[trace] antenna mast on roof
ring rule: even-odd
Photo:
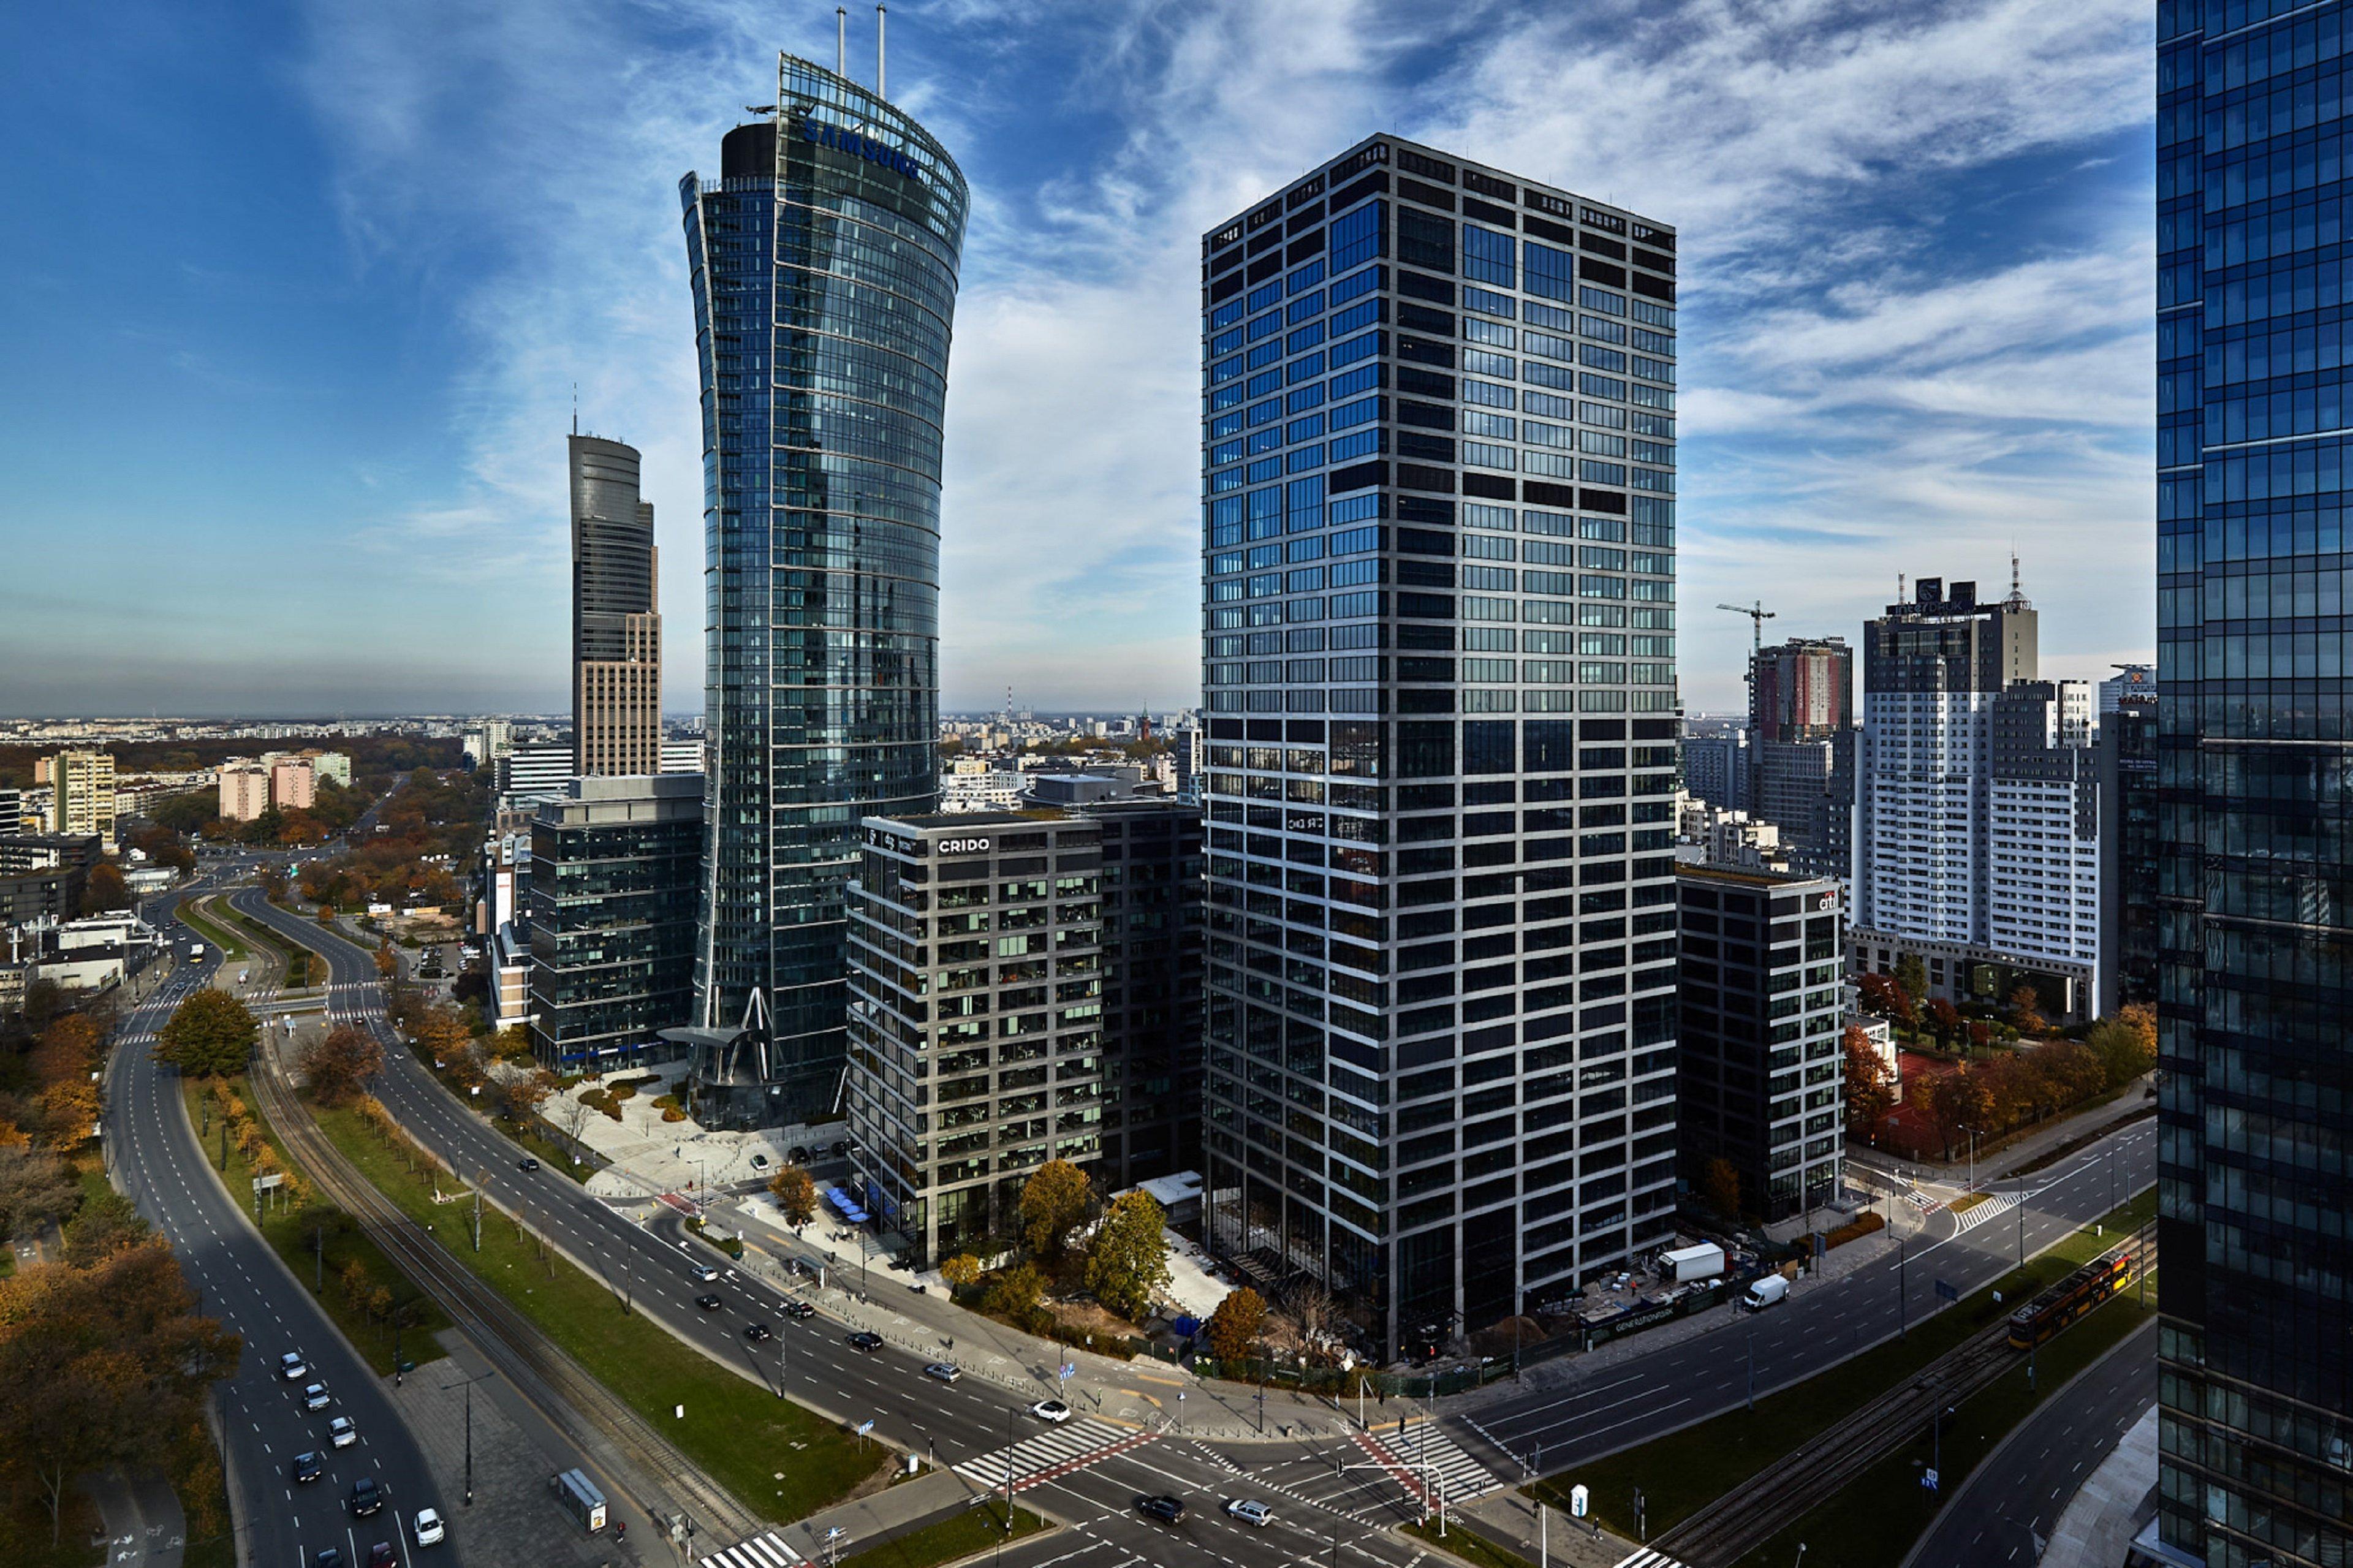
[[[885,5],[878,4],[876,7],[877,15],[877,83],[875,94],[878,100],[887,100],[885,82],[885,35],[887,10]]]
[[[837,6],[837,77],[846,77],[846,6]]]

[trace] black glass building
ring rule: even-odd
[[[2347,267],[2340,208],[2347,196],[2345,59],[2353,49],[2353,9],[2339,0],[2162,0],[2158,8],[2158,764],[2159,953],[2160,1533],[2166,1545],[2212,1568],[2344,1564],[2353,1552],[2353,704],[2348,704],[2348,534]]]
[[[939,490],[945,377],[967,189],[952,158],[919,124],[865,88],[789,55],[782,57],[775,118],[737,127],[723,140],[720,180],[681,182],[702,381],[705,484],[708,775],[705,882],[694,984],[694,1019],[708,1039],[733,1037],[697,1077],[700,1093],[737,1100],[729,1114],[792,1119],[832,1107],[844,1053],[845,892],[864,816],[926,813],[935,801]]]

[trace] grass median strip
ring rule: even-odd
[[[628,1282],[617,1269],[609,1280],[581,1271],[544,1243],[536,1216],[511,1217],[485,1206],[479,1250],[473,1244],[470,1198],[463,1186],[435,1167],[415,1170],[354,1109],[312,1110],[321,1126],[358,1171],[617,1395],[754,1513],[784,1522],[800,1519],[878,1481],[892,1459],[866,1449],[829,1421],[775,1394],[773,1384],[742,1377],[683,1343],[657,1323],[623,1307]],[[762,1356],[762,1369],[772,1378],[777,1354]]]
[[[2128,1294],[2105,1302],[2041,1349],[2031,1390],[2024,1363],[1961,1405],[1943,1422],[1941,1438],[1925,1428],[1831,1499],[1741,1560],[1757,1568],[1788,1563],[1804,1541],[1809,1560],[1821,1568],[1887,1568],[1901,1562],[1940,1508],[2010,1432],[2029,1417],[2042,1400],[2154,1316]],[[1930,1494],[1921,1483],[1923,1469],[1938,1464],[1940,1490]],[[2019,1547],[2028,1545],[2025,1525],[2014,1521],[2006,1524]]]
[[[1481,1568],[1536,1568],[1530,1560],[1505,1549],[1453,1521],[1441,1538],[1434,1522],[1405,1525],[1403,1532]]]
[[[1643,1490],[1649,1534],[1653,1539],[1839,1421],[1901,1384],[2042,1289],[2124,1239],[2156,1212],[2154,1192],[2143,1194],[2093,1226],[2084,1226],[2026,1265],[1935,1316],[1913,1322],[1907,1336],[1886,1342],[1795,1385],[1669,1436],[1582,1466],[1525,1489],[1565,1510],[1571,1486],[1587,1486],[1593,1515],[1613,1531],[1631,1539],[1636,1533],[1634,1491]]]
[[[265,1194],[258,1228],[364,1359],[377,1373],[391,1375],[395,1362],[394,1315],[398,1316],[398,1357],[422,1363],[444,1354],[431,1335],[450,1324],[437,1304],[408,1280],[344,1211],[321,1199],[304,1178],[301,1195],[290,1201],[276,1192]],[[200,1129],[199,1142],[239,1205],[253,1213],[252,1184],[259,1163],[280,1173],[300,1171],[275,1129],[259,1110],[242,1076],[221,1084],[247,1111],[271,1156],[258,1163],[249,1141],[242,1140],[233,1123],[225,1141],[220,1134],[228,1119],[209,1084],[183,1079],[180,1087],[191,1126]]]
[[[1015,1541],[1046,1529],[1046,1521],[1027,1510],[1015,1508],[1011,1533],[1004,1532],[1002,1513],[979,1507],[839,1559],[839,1568],[936,1568],[992,1549],[1000,1541]]]
[[[204,908],[211,902],[209,899],[182,900],[175,911],[177,918],[195,931],[231,961],[242,961],[248,956],[246,948],[235,936],[208,916]]]

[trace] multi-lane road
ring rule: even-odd
[[[1417,1550],[1388,1528],[1414,1510],[1408,1495],[1442,1473],[1449,1500],[1459,1503],[1535,1466],[1551,1473],[1731,1407],[1746,1397],[1752,1353],[1758,1393],[1811,1375],[1933,1311],[1940,1281],[1964,1295],[2000,1277],[2021,1247],[2031,1256],[2153,1179],[2153,1134],[2142,1125],[2116,1135],[1957,1217],[1942,1210],[1903,1250],[1755,1319],[1749,1331],[1699,1334],[1537,1391],[1489,1396],[1425,1430],[1231,1446],[1102,1426],[1048,1428],[1026,1412],[1051,1385],[1017,1388],[970,1374],[948,1385],[925,1377],[920,1357],[892,1347],[868,1355],[849,1348],[839,1322],[785,1318],[776,1289],[733,1272],[717,1286],[723,1310],[705,1312],[693,1300],[713,1288],[689,1277],[690,1255],[558,1173],[520,1169],[520,1152],[413,1059],[383,1019],[372,953],[297,914],[241,892],[237,908],[328,954],[331,1012],[377,1029],[388,1047],[377,1095],[409,1131],[503,1207],[523,1215],[578,1265],[712,1359],[847,1425],[872,1421],[874,1435],[1000,1489],[1006,1473],[1077,1532],[1017,1543],[1004,1553],[1012,1563],[1108,1568],[1135,1557],[1165,1563],[1297,1562],[1311,1554],[1402,1563]],[[1183,1496],[1192,1511],[1174,1529],[1141,1519],[1131,1506],[1138,1493]],[[1277,1522],[1255,1530],[1224,1517],[1219,1505],[1238,1495],[1273,1502]],[[778,1338],[754,1349],[741,1335],[753,1319],[774,1324]]]
[[[272,1568],[309,1568],[322,1549],[336,1548],[345,1563],[364,1563],[374,1543],[392,1543],[401,1564],[415,1568],[459,1550],[454,1542],[419,1549],[413,1529],[417,1510],[443,1507],[422,1456],[377,1381],[221,1186],[180,1106],[178,1075],[153,1060],[153,1037],[178,1002],[213,979],[218,957],[183,966],[122,1021],[110,1067],[103,1124],[107,1163],[144,1217],[170,1241],[206,1312],[243,1337],[238,1371],[217,1392],[229,1472],[237,1488],[247,1561]],[[346,1505],[353,1482],[372,1479],[385,1499],[382,1512],[353,1519]],[[327,1423],[337,1415],[353,1420],[357,1439],[341,1449],[330,1446]],[[322,1475],[300,1484],[291,1478],[294,1458],[313,1451],[321,1457]],[[312,1380],[324,1384],[331,1403],[316,1412],[305,1410],[300,1391]],[[309,1375],[290,1382],[279,1373],[280,1357],[289,1351],[303,1356]],[[171,924],[167,905],[148,917],[161,928]]]

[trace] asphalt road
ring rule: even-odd
[[[1910,1561],[1935,1568],[2010,1568],[2034,1562],[2075,1492],[2088,1476],[2157,1400],[2157,1323],[2153,1319],[2137,1329],[2038,1410],[1988,1462],[1979,1466],[1925,1537]]]
[[[218,1390],[230,1468],[248,1535],[247,1561],[270,1568],[308,1568],[322,1549],[337,1548],[345,1564],[363,1563],[373,1542],[394,1542],[403,1565],[424,1565],[455,1553],[461,1524],[451,1525],[449,1544],[418,1549],[412,1531],[416,1510],[428,1506],[448,1514],[417,1447],[370,1372],[248,1221],[208,1168],[180,1103],[177,1074],[152,1060],[153,1037],[179,1000],[211,979],[218,958],[183,967],[122,1022],[110,1073],[103,1122],[107,1157],[142,1214],[170,1241],[204,1307],[245,1341],[237,1373]],[[374,1477],[386,1499],[384,1510],[364,1520],[350,1517],[345,1503],[352,1483],[363,1475]],[[318,1451],[325,1468],[321,1480],[297,1485],[290,1478],[294,1455]],[[328,1446],[327,1421],[339,1414],[354,1421],[358,1440],[341,1450]],[[298,1390],[313,1378],[325,1384],[332,1403],[315,1414],[302,1409]],[[290,1384],[279,1373],[279,1356],[289,1350],[303,1355],[311,1376]],[[168,923],[168,908],[155,910],[149,918]]]

